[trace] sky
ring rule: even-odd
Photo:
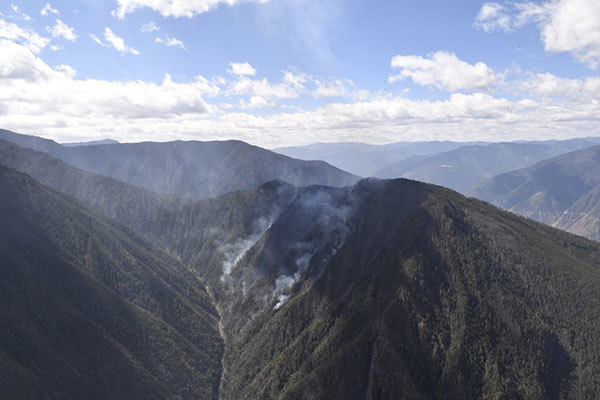
[[[0,4],[0,128],[37,135],[64,142],[111,138],[122,142],[237,139],[268,148],[323,142],[360,142],[377,144],[416,140],[495,141],[551,139],[600,136],[600,0],[498,1],[448,0],[117,0],[55,1],[9,0]]]

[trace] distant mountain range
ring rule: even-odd
[[[117,144],[69,147],[64,146],[52,141],[32,136],[22,135],[0,129],[0,138],[21,146],[44,152],[81,169],[101,175],[112,177],[137,186],[163,193],[168,193],[191,198],[206,198],[229,192],[233,190],[251,188],[274,179],[280,179],[298,186],[317,184],[332,186],[346,186],[355,183],[359,178],[321,161],[302,161],[271,152],[267,150],[238,141],[210,142],[184,142]]]
[[[593,147],[569,153],[543,161],[527,168],[502,174],[487,181],[473,189],[470,194],[504,208],[556,227],[595,239],[600,241],[600,146]]]
[[[401,142],[384,145],[370,145],[362,143],[318,143],[305,146],[285,147],[273,149],[279,153],[305,160],[323,160],[342,169],[363,177],[377,177],[386,179],[402,177],[438,184],[460,191],[464,191],[477,184],[498,174],[532,165],[541,160],[575,150],[600,144],[600,138],[501,143],[436,141],[424,142]]]
[[[400,142],[383,145],[375,145],[345,142],[337,143],[319,143],[303,146],[282,147],[274,149],[275,152],[303,160],[322,160],[356,175],[364,177],[375,177],[382,168],[413,156],[434,154],[454,149],[463,146],[486,143],[479,142],[426,141],[428,142]]]
[[[70,147],[85,146],[99,145],[110,144],[118,144],[119,142],[113,139],[104,139],[102,140],[90,141],[84,142],[80,142],[60,143],[64,146]]]
[[[480,183],[499,174],[532,165],[539,161],[575,150],[596,145],[595,141],[582,139],[574,139],[562,141],[532,142],[518,143],[498,143],[483,145],[463,146],[450,151],[427,156],[417,156],[391,164],[376,172],[376,176],[383,178],[403,177],[440,185],[463,192]]]

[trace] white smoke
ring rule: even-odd
[[[273,310],[277,310],[279,309],[288,301],[290,296],[288,295],[279,295],[278,299],[278,303],[273,307]]]
[[[223,272],[221,278],[222,282],[226,280],[233,270],[245,255],[259,240],[263,235],[271,226],[276,218],[276,214],[267,218],[261,217],[254,221],[252,225],[252,234],[246,238],[240,239],[231,244],[225,244],[218,247],[218,251],[224,255],[224,260],[222,266]]]

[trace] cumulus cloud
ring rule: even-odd
[[[450,93],[438,100],[416,100],[384,93],[364,93],[353,86],[349,80],[311,76],[293,68],[282,72],[280,80],[274,81],[246,74],[229,74],[224,77],[207,78],[200,76],[188,81],[175,81],[168,74],[161,82],[121,81],[77,78],[77,72],[68,65],[48,66],[38,54],[50,40],[0,19],[0,105],[0,126],[22,132],[39,133],[60,140],[100,138],[110,136],[122,141],[191,139],[214,140],[235,138],[268,147],[288,144],[306,144],[323,140],[324,134],[330,141],[360,141],[379,143],[403,140],[427,140],[452,138],[456,140],[512,140],[524,135],[533,139],[600,135],[599,114],[600,78],[567,79],[549,74],[526,74],[523,79],[502,83],[496,91],[480,92],[494,85],[477,82],[502,78],[484,68],[458,60],[450,52],[449,62],[440,62],[432,55],[402,60],[399,74],[407,70],[406,77],[422,84],[453,90],[466,90],[466,93]],[[320,87],[336,89],[337,81],[341,81],[347,92],[342,100],[302,110],[303,96],[312,97]],[[100,45],[114,47],[108,39],[92,36]],[[267,107],[272,110],[263,112],[251,111]],[[509,98],[502,97],[503,90],[510,94]],[[461,74],[471,78],[460,79]],[[452,84],[450,76],[457,78]]]
[[[165,45],[169,47],[179,47],[182,49],[187,51],[187,49],[182,41],[179,40],[168,35],[167,34],[165,38],[156,37],[155,40],[156,43],[160,43]]]
[[[141,8],[149,8],[157,12],[166,17],[186,17],[191,18],[195,16],[212,10],[223,4],[233,6],[242,3],[265,3],[270,0],[168,0],[117,0],[117,8],[111,13],[122,20],[126,14],[132,13]]]
[[[74,78],[76,75],[76,70],[73,68],[71,66],[62,64],[55,67],[55,70],[63,72],[65,75],[71,78]]]
[[[43,16],[48,16],[51,14],[60,15],[59,11],[51,7],[50,3],[46,3],[44,7],[41,9],[40,14]]]
[[[10,125],[10,121],[25,121],[33,117],[41,127],[44,122],[49,127],[56,126],[56,120],[60,120],[62,124],[88,124],[102,126],[106,123],[115,123],[119,125],[129,120],[148,118],[171,118],[188,114],[203,115],[209,111],[209,107],[203,99],[203,95],[210,95],[217,91],[206,79],[199,77],[189,83],[176,83],[167,74],[161,84],[138,81],[121,82],[90,79],[81,80],[75,79],[75,71],[71,66],[61,65],[53,69],[25,47],[7,40],[0,40],[0,51],[5,57],[0,58],[0,81],[3,89],[0,93],[0,102],[6,106],[6,113],[0,117],[0,123]]]
[[[498,3],[488,3],[484,4],[476,17],[474,26],[487,32],[499,30],[507,32],[514,31],[528,24],[535,23],[538,28],[546,51],[571,53],[577,60],[591,68],[597,68],[600,64],[600,3],[596,0],[553,0],[541,3],[527,2],[515,3],[505,6]]]
[[[277,103],[273,101],[270,101],[260,96],[251,96],[248,101],[241,99],[239,104],[240,108],[244,109],[265,108],[277,108]]]
[[[255,76],[256,74],[256,70],[247,62],[239,63],[231,62],[228,71],[230,74],[244,76]]]
[[[95,42],[104,47],[112,47],[123,54],[129,53],[135,55],[140,55],[139,51],[133,48],[126,45],[124,39],[114,34],[110,28],[106,26],[104,33],[104,38],[107,42],[104,42],[94,34],[90,34],[90,36]]]
[[[443,51],[430,54],[428,58],[413,55],[407,56],[398,55],[392,58],[391,64],[392,68],[401,70],[399,74],[390,77],[390,81],[394,82],[408,78],[417,84],[424,86],[432,86],[449,91],[466,90],[470,91],[481,90],[489,90],[499,81],[500,76],[482,62],[471,64],[459,59],[455,54]]]
[[[59,19],[56,19],[56,25],[52,27],[46,27],[46,30],[55,38],[62,37],[67,40],[74,42],[76,41],[77,37],[75,33],[73,28],[69,26]]]
[[[531,76],[527,79],[516,82],[516,88],[525,94],[530,95],[534,94],[546,98],[553,98],[558,97],[573,101],[580,101],[586,99],[595,99],[600,98],[600,77],[589,77],[582,79],[577,79],[561,78],[549,73],[539,73]]]

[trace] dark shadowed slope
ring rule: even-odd
[[[387,166],[377,172],[376,177],[389,178],[403,177],[441,185],[459,191],[463,192],[480,183],[499,174],[532,165],[542,160],[582,148],[594,146],[594,142],[583,139],[574,139],[572,140],[560,141],[513,143],[497,143],[486,145],[465,146],[457,149],[433,155],[413,157]]]
[[[357,182],[357,177],[332,166],[322,161],[302,161],[278,154],[240,141],[188,142],[181,141],[162,143],[147,142],[143,143],[66,147],[47,140],[13,133],[6,131],[0,131],[0,139],[11,141],[21,146],[45,152],[74,166],[94,173],[115,178],[156,192],[176,194],[183,197],[200,198],[211,197],[234,190],[251,188],[275,179],[280,179],[298,186],[317,184],[333,186],[346,186]]]
[[[473,189],[470,194],[504,208],[556,227],[600,241],[600,204],[597,199],[600,188],[600,147],[596,146],[562,155],[558,157],[543,161],[531,167],[503,174],[489,180]]]
[[[0,377],[0,398],[122,399],[143,398],[215,398],[220,375],[222,345],[217,328],[218,317],[201,282],[180,264],[154,248],[135,234],[118,224],[99,216],[71,198],[40,185],[30,177],[0,165],[0,297]]]

